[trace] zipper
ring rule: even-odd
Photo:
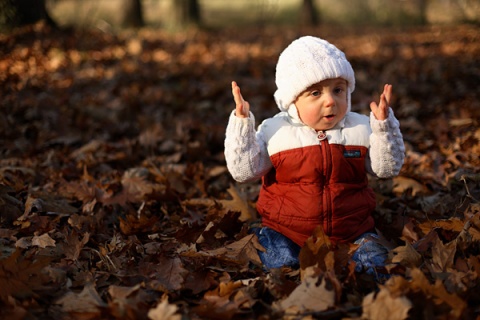
[[[321,147],[322,156],[323,162],[323,171],[324,179],[323,192],[324,216],[326,220],[325,230],[327,235],[331,235],[332,227],[332,218],[331,201],[331,197],[329,185],[330,178],[332,170],[331,167],[331,152],[329,143],[325,131],[317,131],[317,138]]]

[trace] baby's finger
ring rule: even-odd
[[[242,96],[241,93],[240,88],[233,80],[232,85],[232,93],[234,97],[234,102],[235,100],[236,105],[242,105],[244,101]]]
[[[392,85],[388,84],[385,84],[384,89],[383,95],[384,95],[386,101],[386,105],[389,106],[390,104],[392,93]]]

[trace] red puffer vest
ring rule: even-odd
[[[364,146],[356,146],[330,143],[325,139],[319,144],[284,150],[270,156],[274,168],[263,177],[262,186],[257,203],[257,209],[262,217],[262,224],[283,234],[301,246],[312,233],[317,226],[321,225],[332,241],[344,242],[353,240],[362,234],[373,229],[374,223],[371,213],[375,207],[375,196],[373,190],[368,187],[368,179],[366,173],[365,164],[368,148]]]

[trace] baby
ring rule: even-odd
[[[316,227],[321,226],[332,242],[354,242],[360,245],[352,258],[356,263],[356,270],[374,274],[376,268],[384,265],[389,251],[372,238],[376,237],[372,213],[376,205],[374,192],[368,185],[367,172],[384,179],[398,174],[403,164],[405,149],[398,122],[389,106],[393,87],[386,83],[378,104],[374,102],[370,103],[371,112],[369,117],[351,111],[351,95],[355,87],[354,71],[342,51],[323,39],[306,35],[294,41],[281,53],[276,68],[275,80],[277,87],[274,97],[280,112],[273,117],[265,120],[255,131],[255,119],[237,84],[232,81],[232,91],[236,107],[230,117],[226,131],[225,152],[227,166],[233,178],[239,182],[247,182],[262,178],[262,184],[256,207],[262,218],[261,227],[253,229],[266,251],[258,253],[266,269],[284,266],[297,267],[300,248]]]

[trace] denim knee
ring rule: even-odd
[[[299,264],[298,256],[300,251],[300,246],[282,234],[268,227],[257,227],[251,229],[250,232],[256,234],[259,240],[259,243],[265,248],[265,252],[258,251],[261,261],[266,269],[279,268],[283,266],[297,268]]]
[[[377,268],[386,266],[384,265],[388,257],[388,250],[383,245],[375,240],[378,239],[378,235],[374,233],[366,233],[356,239],[355,244],[359,244],[359,246],[352,256],[352,260],[356,262],[355,272],[360,272],[364,271],[368,274],[378,277],[378,273],[376,269]]]

